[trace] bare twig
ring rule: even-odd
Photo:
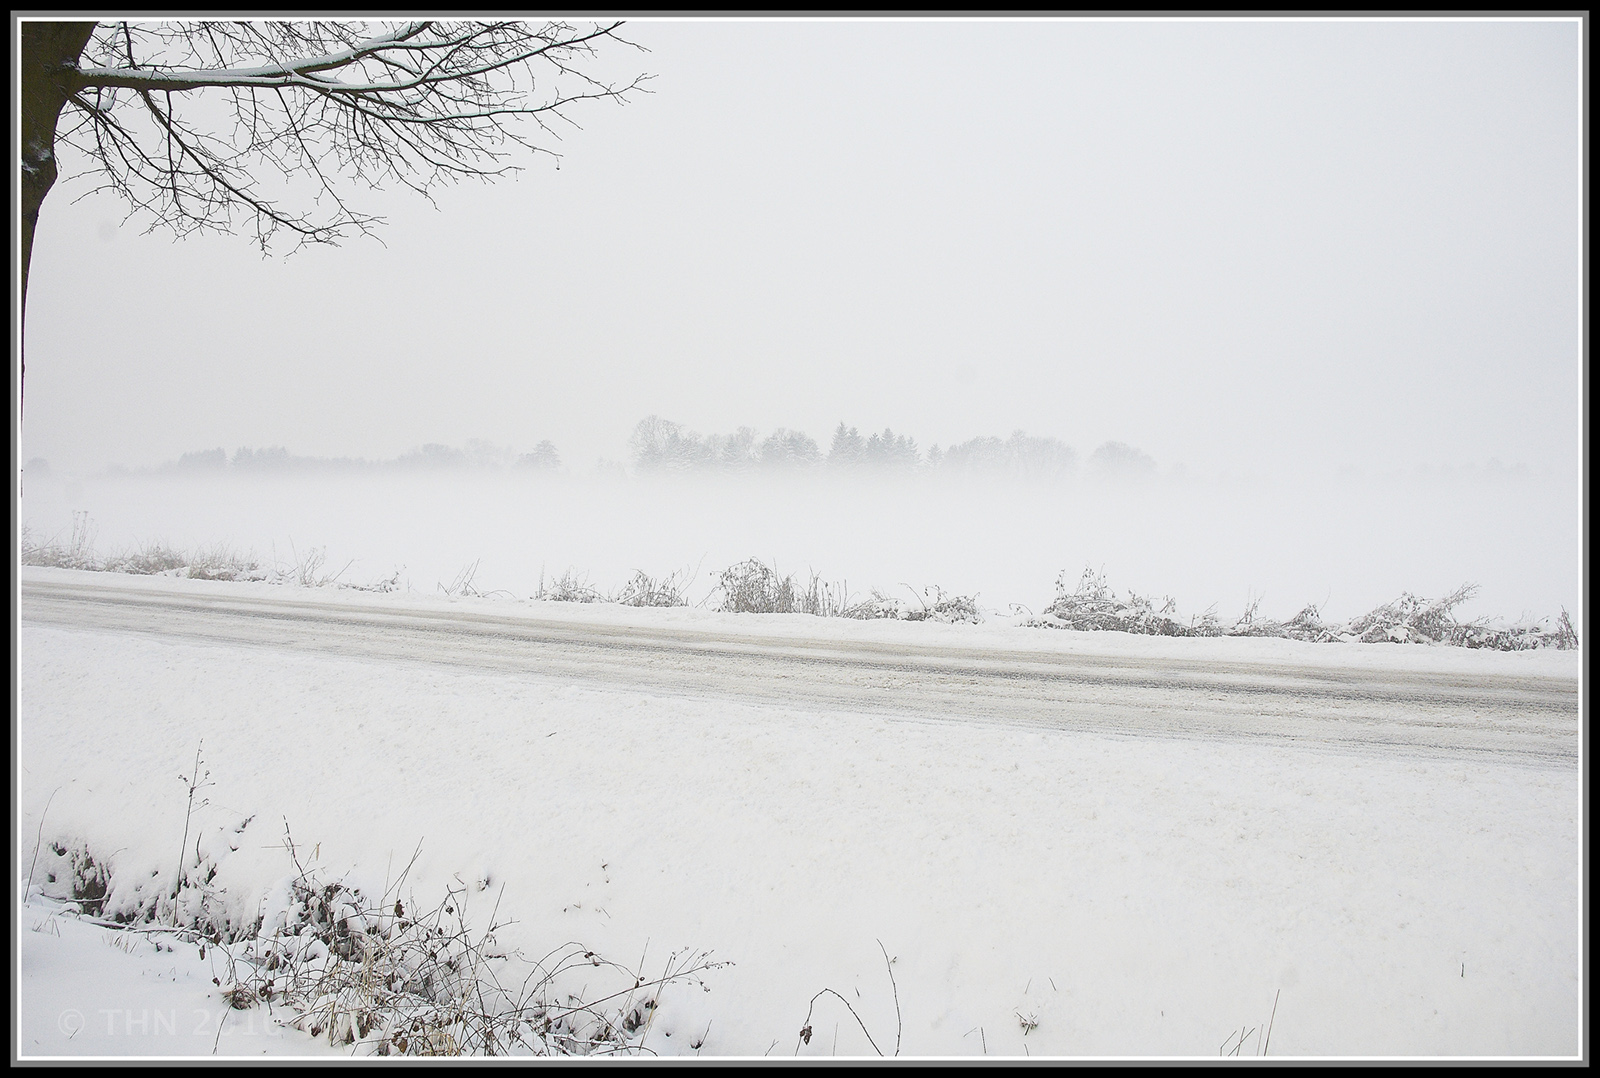
[[[1270,1039],[1273,1022],[1275,1021],[1275,1012],[1279,997],[1281,994],[1281,989],[1275,990],[1274,1002],[1265,1039],[1263,1043],[1261,1055],[1266,1056],[1270,1045]]]
[[[34,874],[40,845],[42,844],[42,828],[50,806],[54,797],[61,787],[59,785],[52,793],[47,801],[46,805],[41,813],[35,847],[26,889],[24,896],[24,901],[32,891]]]
[[[170,896],[174,903],[173,917],[176,918],[176,902],[182,885],[187,846],[187,836],[191,825],[195,795],[198,790],[208,785],[209,769],[202,777],[200,773],[203,738],[198,743],[192,774],[187,781],[187,791],[188,799],[183,837],[180,847],[180,856]],[[179,781],[185,781],[180,774]]]
[[[899,1055],[901,1044],[901,1036],[903,1026],[897,988],[892,968],[893,961],[888,955],[881,940],[877,940],[886,962],[886,969],[889,975],[896,1009],[897,1025],[895,1056]]]
[[[845,997],[829,987],[818,992],[812,999],[801,1031],[794,1054],[798,1055],[801,1044],[809,1044],[812,1034],[811,1018],[815,1004],[822,996],[831,994],[842,1002],[856,1021],[876,1053],[881,1057],[883,1053],[878,1047],[864,1023]]]

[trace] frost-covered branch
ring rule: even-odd
[[[178,235],[207,230],[232,232],[245,222],[264,251],[281,231],[300,243],[330,243],[370,231],[381,218],[355,210],[349,191],[396,182],[427,197],[440,182],[490,178],[514,171],[513,152],[553,153],[542,136],[560,137],[552,121],[573,122],[565,111],[580,100],[626,100],[645,89],[645,74],[617,84],[581,71],[606,40],[637,47],[619,36],[620,22],[586,24],[511,20],[490,22],[187,21],[98,23],[78,58],[57,71],[68,93],[55,140],[81,154],[95,190],[113,191],[150,218],[150,229],[169,228]],[[288,194],[270,188],[281,179]]]

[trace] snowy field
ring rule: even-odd
[[[34,869],[35,840],[88,847],[114,870],[109,909],[140,880],[170,872],[185,831],[185,778],[201,743],[211,784],[189,830],[219,864],[215,884],[243,916],[269,902],[294,869],[280,841],[285,825],[323,873],[381,890],[421,846],[405,886],[424,905],[465,884],[481,918],[497,900],[505,944],[538,954],[567,940],[657,973],[670,952],[696,947],[733,963],[663,992],[643,1047],[660,1054],[873,1056],[876,1048],[909,1056],[1205,1056],[1234,1052],[1280,1056],[1572,1056],[1581,1049],[1581,776],[1575,759],[1110,733],[779,703],[718,684],[673,693],[528,671],[475,669],[274,644],[242,644],[28,621],[17,645],[19,893]],[[263,1007],[229,1012],[219,998],[217,952],[115,936],[35,897],[21,912],[21,1051],[26,1055],[331,1054],[327,1042],[273,1024]],[[1487,653],[1437,648],[1234,640],[1165,640],[981,626],[872,624],[685,611],[594,611],[598,621],[638,626],[688,618],[701,631],[913,649],[966,637],[974,646],[1089,653],[1136,662],[1272,662],[1382,679],[1399,673],[1530,678],[1569,688],[1580,675],[1581,652]],[[144,585],[205,595],[254,590],[296,599],[295,588],[162,580]],[[377,598],[424,610],[492,609],[495,603],[401,594]],[[827,987],[844,995],[873,1040],[832,995],[817,1001],[808,1044],[797,1037],[814,996]],[[332,608],[372,597],[298,592]],[[246,816],[256,820],[228,852],[220,841]],[[80,574],[28,569],[25,581]]]

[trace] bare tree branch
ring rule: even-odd
[[[394,181],[427,197],[441,182],[491,178],[516,171],[511,152],[557,153],[535,139],[560,137],[550,121],[574,122],[565,110],[581,101],[625,101],[646,89],[646,74],[613,84],[582,71],[605,41],[640,48],[618,35],[622,23],[509,22],[416,21],[403,23],[254,21],[123,22],[97,25],[78,62],[60,74],[68,92],[55,141],[82,154],[95,191],[115,191],[156,230],[236,232],[245,223],[264,252],[280,232],[300,243],[331,243],[370,231],[380,219],[354,210],[352,194]],[[275,172],[289,188],[288,195],[269,190],[265,180]]]

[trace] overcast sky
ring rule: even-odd
[[[436,208],[405,192],[373,192],[361,206],[390,217],[380,237],[264,261],[246,237],[148,237],[114,202],[63,182],[44,204],[32,268],[24,454],[67,469],[152,465],[197,448],[282,445],[299,454],[391,457],[426,442],[494,441],[525,451],[550,438],[572,468],[623,457],[633,424],[654,412],[702,432],[801,428],[824,445],[837,422],[912,434],[922,446],[1023,429],[1088,451],[1113,438],[1195,471],[1414,467],[1490,460],[1576,475],[1582,442],[1582,33],[1579,22],[639,22],[628,31],[649,53],[610,49],[599,68],[610,76],[651,72],[650,95],[573,110],[559,170],[539,158],[518,179],[444,190]]]

